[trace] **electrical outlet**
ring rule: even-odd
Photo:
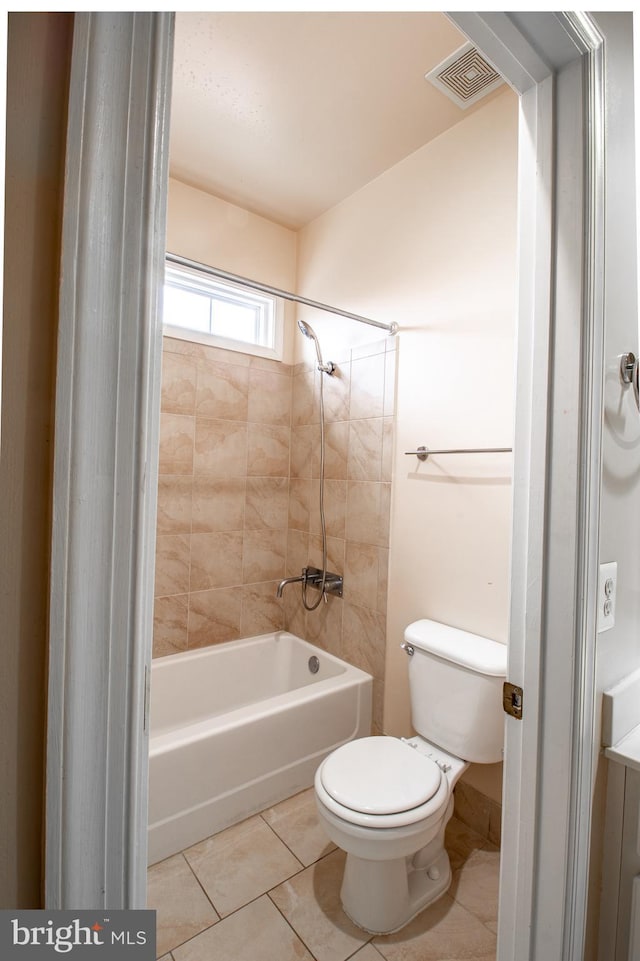
[[[617,584],[617,562],[600,564],[597,606],[597,629],[598,633],[611,629],[615,623],[615,615]]]

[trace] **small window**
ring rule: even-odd
[[[199,270],[167,263],[165,269],[163,324],[167,335],[248,353],[282,359],[283,330],[281,305],[276,297],[257,292],[237,284],[219,280],[207,273],[206,268]]]

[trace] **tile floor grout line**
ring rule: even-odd
[[[219,912],[198,876],[195,870],[188,859],[185,854],[185,850],[189,849],[185,849],[180,852],[187,865],[211,906],[220,921],[221,917],[220,912]]]
[[[266,894],[270,901],[296,937],[308,952],[313,960],[314,961],[319,961],[317,956],[303,938],[286,916],[271,896],[271,892],[275,890],[278,885],[276,886],[266,893]]]
[[[300,866],[301,870],[305,870],[307,866],[300,860],[289,845],[278,833],[275,829],[263,816],[264,812],[272,809],[273,805],[271,807],[265,808],[263,812],[259,812],[258,815],[263,822],[271,831],[280,842],[284,845]],[[295,876],[295,874],[284,880],[290,880],[290,878]],[[296,874],[301,872],[299,870]]]
[[[259,900],[266,895],[272,905],[296,938],[297,942],[301,943],[314,961],[319,961],[318,957],[307,943],[302,935],[279,907],[272,896],[278,887],[290,883],[308,869],[316,866],[336,852],[335,848],[317,857],[307,865],[302,862],[289,845],[280,835],[276,829],[264,816],[274,805],[257,814],[265,825],[291,855],[299,866],[297,870],[268,889],[260,893],[224,916],[219,912],[185,853],[189,848],[179,852],[213,910],[217,918],[200,931],[164,952],[161,957],[167,957],[167,961],[175,961],[175,952],[205,933],[218,924]],[[493,920],[487,921],[455,896],[449,888],[448,894],[451,899],[465,914],[481,924],[486,931],[495,937],[497,933],[488,926]],[[380,958],[385,961],[385,956],[378,949],[374,941],[375,935],[369,935],[368,939],[358,946],[344,961],[350,961],[369,943]],[[499,853],[499,848],[487,839],[482,839],[485,843],[476,851],[486,851],[484,844],[489,846],[488,853]],[[464,861],[454,873],[454,876],[461,874],[464,868]]]
[[[367,947],[367,945],[372,948],[380,957],[380,961],[386,961],[384,954],[380,954],[377,948],[373,942],[373,939],[381,936],[377,934],[372,934],[369,940],[362,944],[354,952],[344,959],[344,961],[349,961],[357,955],[358,951],[362,951],[362,949]]]
[[[272,903],[297,937],[305,947],[315,961],[319,961],[318,957],[283,912],[271,896],[274,891],[283,884],[285,884],[298,875],[294,875],[270,889],[266,893]],[[335,848],[333,850],[324,854],[302,869],[305,871],[318,864],[323,860],[333,854],[339,849]],[[372,939],[376,936],[368,932],[362,931],[368,935],[368,939],[357,947],[355,951],[342,961],[346,961],[368,944],[372,944]]]

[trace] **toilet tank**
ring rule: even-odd
[[[427,619],[421,619],[409,625],[405,631],[405,641],[415,652],[408,658],[412,721],[416,732],[432,743],[461,759],[477,763],[501,762],[504,737],[504,715],[502,703],[502,689],[507,667],[507,647],[499,642]]]

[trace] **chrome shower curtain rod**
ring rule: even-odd
[[[246,278],[223,270],[206,265],[172,254],[166,253],[166,261],[173,264],[206,273],[217,278],[242,285],[249,288],[296,303],[335,314],[358,322],[367,324],[387,331],[390,336],[398,332],[398,323],[386,324],[358,314],[353,313],[291,293],[287,291]]]

